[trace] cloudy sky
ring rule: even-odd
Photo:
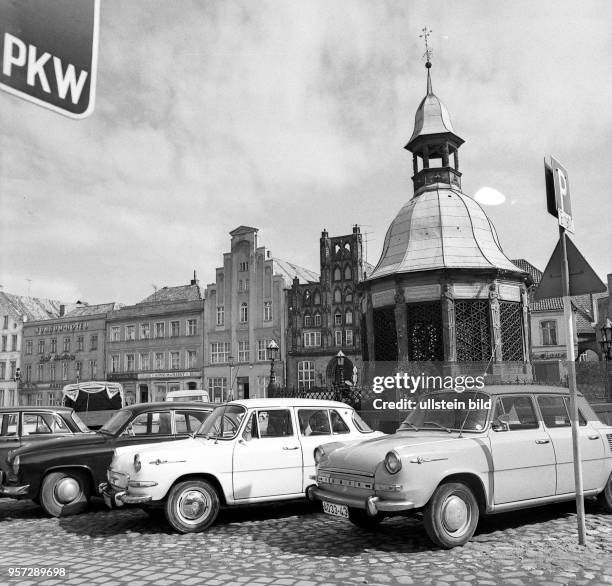
[[[425,24],[433,30],[433,89],[449,109],[455,130],[466,141],[459,155],[465,193],[472,195],[486,185],[505,195],[504,204],[486,207],[509,258],[525,257],[542,270],[558,238],[556,220],[546,212],[542,157],[553,153],[569,170],[576,229],[574,241],[602,278],[611,271],[612,99],[612,3],[605,1],[505,1],[373,0],[141,1],[102,0],[96,106],[90,118],[75,121],[0,91],[0,282],[4,291],[73,301],[133,303],[152,293],[152,286],[187,284],[195,267],[202,284],[210,283],[229,246],[229,232],[241,224],[259,227],[260,242],[277,256],[318,271],[318,239],[324,227],[333,235],[350,233],[352,224],[360,224],[368,239],[368,262],[376,264],[388,224],[412,194],[411,155],[402,148],[412,133],[415,111],[425,92],[424,48],[418,35]]]

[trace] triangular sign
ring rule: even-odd
[[[605,292],[607,288],[566,234],[566,242],[569,272],[569,295],[573,296],[592,293]],[[563,296],[562,279],[562,251],[561,240],[559,240],[547,265],[535,293],[534,298],[536,300]]]

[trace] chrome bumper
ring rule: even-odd
[[[140,504],[152,501],[152,497],[148,495],[143,495],[139,496],[129,495],[126,490],[116,490],[107,483],[105,482],[98,485],[98,492],[103,498],[106,504],[109,508],[113,508],[113,505],[120,507],[126,504]]]
[[[336,504],[343,505],[354,508],[365,509],[369,514],[373,516],[380,512],[397,512],[414,509],[414,503],[410,501],[401,501],[383,500],[377,496],[370,496],[365,499],[344,494],[340,494],[324,490],[318,487],[312,487],[309,492],[309,498],[314,498]]]
[[[24,496],[28,494],[30,489],[30,485],[13,486],[9,485],[0,485],[0,496],[15,497],[20,496]]]

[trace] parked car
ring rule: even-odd
[[[458,393],[454,391],[436,392],[421,397],[418,408],[411,412],[395,434],[351,445],[336,443],[317,450],[317,486],[311,489],[310,496],[322,501],[325,513],[346,517],[357,526],[373,529],[386,515],[422,512],[426,531],[433,542],[445,548],[462,545],[471,539],[480,516],[575,498],[572,441],[569,413],[568,389],[528,385],[486,387],[480,391]],[[612,513],[612,427],[601,422],[583,397],[578,396],[580,418],[579,433],[585,496],[597,496],[606,510]],[[442,408],[442,401],[447,401],[450,408]],[[469,400],[480,401],[469,406]]]
[[[221,506],[303,498],[315,472],[314,450],[318,445],[339,439],[357,441],[382,434],[371,430],[353,409],[344,403],[309,399],[247,399],[234,401],[216,408],[195,436],[180,442],[150,446],[128,446],[117,449],[108,473],[108,482],[99,487],[108,506],[134,504],[163,507],[166,519],[175,530],[184,533],[204,530],[214,522]]]
[[[77,415],[73,409],[65,407],[53,406],[15,406],[0,408],[0,485],[7,470],[6,459],[10,452],[24,446],[53,438],[70,436],[77,434],[89,433],[90,431]]]
[[[131,405],[120,410],[99,430],[86,434],[54,440],[24,447],[11,452],[8,458],[9,469],[4,481],[0,486],[0,496],[37,500],[49,515],[57,517],[80,513],[85,509],[90,498],[96,495],[98,485],[104,480],[115,448],[149,443],[181,440],[196,432],[214,408],[213,404],[182,402],[161,402]]]

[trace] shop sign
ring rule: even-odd
[[[162,372],[138,373],[138,379],[163,378],[196,377],[201,376],[201,371],[179,371],[175,372]]]
[[[73,322],[75,323],[63,324],[56,324],[47,326],[43,326],[37,327],[35,331],[37,335],[43,334],[47,334],[61,332],[73,332],[80,331],[88,329],[88,322]]]

